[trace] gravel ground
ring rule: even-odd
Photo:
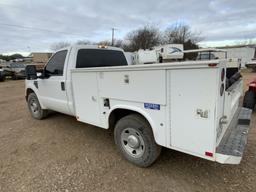
[[[0,191],[5,192],[22,191],[26,192],[31,191],[121,191],[173,191],[177,192],[184,191],[237,191],[256,191],[256,115],[254,112],[247,148],[243,159],[240,165],[222,165],[178,152],[166,149],[164,149],[159,159],[152,167],[144,169],[136,167],[121,158],[116,149],[113,140],[113,135],[111,131],[102,129],[89,125],[77,122],[75,118],[60,114],[54,114],[44,120],[40,121],[32,119],[28,111],[24,97],[24,81],[7,81],[0,84]],[[245,84],[256,74],[245,72],[244,74]]]

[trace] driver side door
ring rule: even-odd
[[[40,100],[42,103],[44,107],[51,110],[67,114],[71,113],[70,112],[68,106],[65,82],[66,80],[64,73],[65,69],[65,63],[67,63],[67,50],[63,50],[54,54],[51,58],[47,64],[44,69],[44,76],[42,79],[38,79],[38,87]]]

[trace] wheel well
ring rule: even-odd
[[[26,101],[27,101],[29,93],[30,94],[35,92],[30,88],[29,87],[26,91],[26,95],[25,98],[26,96]]]
[[[127,109],[116,109],[112,111],[109,117],[109,128],[112,129],[113,129],[118,121],[122,118],[128,115],[133,114],[137,114],[144,118],[149,124],[150,126],[150,124],[146,118],[140,113],[139,112]]]

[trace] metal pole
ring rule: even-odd
[[[113,27],[112,29],[112,46],[114,46],[114,33],[115,29]]]
[[[112,28],[112,44],[111,42],[112,46],[114,46],[115,36],[115,32],[116,28]]]

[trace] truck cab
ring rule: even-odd
[[[35,90],[39,98],[41,104],[43,108],[48,108],[55,111],[75,116],[72,91],[71,86],[71,70],[77,68],[82,68],[86,66],[88,68],[95,67],[99,67],[121,65],[128,65],[123,50],[116,48],[110,49],[112,50],[101,48],[101,49],[97,46],[75,46],[66,48],[58,51],[50,58],[48,62],[44,68],[42,75],[38,78],[36,82],[36,87],[33,83],[33,91]],[[101,63],[104,62],[104,65]]]

